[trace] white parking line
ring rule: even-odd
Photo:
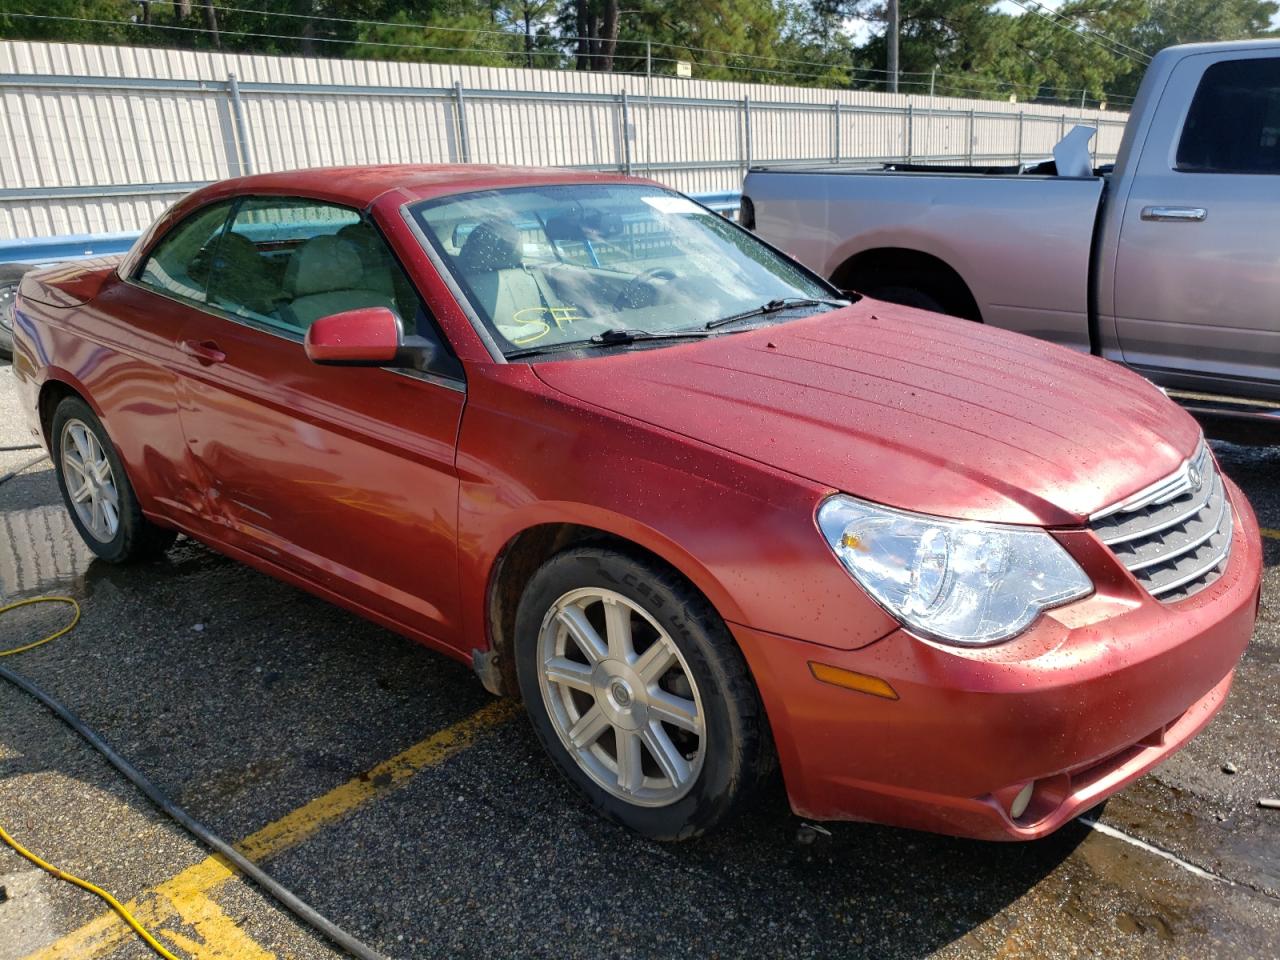
[[[1234,886],[1234,882],[1227,878],[1207,871],[1185,860],[1170,852],[1139,839],[1108,825],[1092,820],[1081,818],[1080,822],[1105,835],[1124,842],[1162,858],[1201,878]]]

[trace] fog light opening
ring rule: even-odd
[[[1023,816],[1028,808],[1034,792],[1035,782],[1029,782],[1024,786],[1014,798],[1010,805],[1009,812],[1011,819],[1016,820]]]

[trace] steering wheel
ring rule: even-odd
[[[651,282],[655,280],[672,281],[676,279],[678,275],[671,269],[664,267],[656,267],[647,269],[631,278],[616,297],[612,308],[615,312],[630,308],[635,309],[649,304],[640,301],[638,296],[642,287],[651,288]]]

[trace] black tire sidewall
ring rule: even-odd
[[[91,551],[102,559],[111,562],[121,562],[132,557],[144,532],[144,520],[136,497],[115,447],[102,424],[88,404],[78,397],[67,397],[57,405],[50,423],[50,450],[59,489],[73,524]],[[73,505],[69,493],[62,463],[62,439],[64,426],[71,419],[80,420],[94,432],[112,469],[119,500],[119,524],[116,534],[111,541],[105,543],[97,539],[86,529]]]
[[[945,315],[954,315],[954,308],[941,297],[933,292],[904,284],[888,284],[866,291],[872,298]]]
[[[564,775],[584,793],[594,807],[610,819],[656,840],[676,840],[703,833],[728,815],[754,780],[749,771],[753,769],[758,738],[749,736],[750,721],[758,709],[757,702],[741,704],[744,677],[752,700],[757,698],[739,653],[711,608],[672,572],[659,570],[632,556],[608,549],[576,548],[555,556],[532,576],[519,605],[515,627],[515,660],[521,694],[538,737]],[[562,742],[543,702],[536,654],[543,620],[553,603],[572,589],[594,586],[618,592],[644,608],[673,638],[697,684],[704,718],[705,742],[703,765],[693,786],[677,801],[661,808],[631,805],[602,789],[579,765]]]

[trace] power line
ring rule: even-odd
[[[280,40],[297,40],[298,36],[221,28],[217,32],[209,28],[162,24],[22,13],[9,13],[3,15],[31,20],[70,22],[195,34],[219,34],[227,36]],[[465,47],[311,36],[311,42],[457,53],[461,52],[503,54],[524,58],[528,56],[560,57],[569,55],[560,50],[505,50],[489,47]],[[728,63],[708,64],[711,68],[798,79],[820,79],[828,76],[831,70],[848,71],[852,74],[888,74],[887,70],[791,59],[778,58],[776,62],[785,62],[824,68],[822,72],[771,69],[767,67]],[[899,75],[923,78],[904,82],[924,86],[924,77],[954,78],[970,84],[977,83],[993,87],[1030,91],[1033,96],[1046,88],[1055,94],[1085,92],[1066,88],[998,80],[967,74],[904,72]],[[471,31],[464,28],[441,28],[419,25],[393,24],[397,26],[420,26],[427,30],[444,29],[463,32],[493,34],[520,40],[524,35],[505,31]],[[970,86],[952,85],[952,89],[976,94],[991,93]],[[678,63],[679,59],[668,57],[651,57],[653,63]],[[218,7],[223,9],[275,15],[270,12],[227,7]],[[760,58],[755,55],[740,55],[727,51],[708,51],[722,53],[730,57],[745,56]],[[170,2],[170,0],[152,0],[152,2]],[[325,19],[307,16],[303,19]],[[373,23],[380,21],[351,21]]]
[[[21,13],[2,14],[22,19],[61,21],[201,34],[217,33],[228,36],[297,41],[299,36],[232,29],[222,25],[216,32],[210,28],[140,22],[135,20],[122,21]],[[314,36],[307,39],[313,42],[453,52],[503,53],[518,56],[572,56],[560,50],[501,49],[492,47],[467,47]],[[716,53],[732,58],[763,59],[775,64],[792,64],[845,71],[860,69],[846,64],[773,57],[706,48],[691,48],[656,42],[653,46]],[[394,24],[384,21],[339,20],[345,22],[377,24],[454,32],[499,36],[512,40],[522,40],[524,35],[513,32],[414,24]],[[807,73],[728,63],[700,64],[719,69],[771,73],[783,76],[820,77],[826,73]],[[327,18],[219,6],[214,9],[295,17],[323,21]],[[653,63],[678,63],[680,59],[669,57],[651,57]],[[570,42],[579,38],[566,36],[554,38],[557,42]],[[884,74],[888,71],[867,69],[860,71]],[[151,0],[170,4],[173,0]],[[924,72],[915,72],[917,76],[929,76]],[[632,44],[645,41],[625,41]]]
[[[526,35],[521,32],[378,20],[324,16],[214,4],[208,6],[217,11],[235,13],[246,13],[269,17],[299,19],[316,22],[377,26],[496,36],[523,41]],[[819,61],[780,57],[769,55],[744,53],[715,48],[698,47],[658,41],[618,38],[613,41],[616,45],[714,54],[747,59],[764,60],[774,63],[791,63],[799,65],[843,68],[847,65]],[[575,43],[584,39],[594,40],[599,39],[566,34],[544,35],[536,38],[563,44]],[[176,0],[150,0],[150,2],[167,6],[177,6]],[[917,75],[927,76],[927,72],[917,72]],[[362,42],[337,40],[333,42]],[[639,54],[628,54],[633,58]]]
[[[1071,25],[1071,28],[1078,27],[1112,45],[1133,54],[1139,60],[1149,63],[1151,58],[1146,52],[1125,43],[1085,22],[1072,19],[1058,9],[1048,8],[1039,0],[1030,0],[1033,4],[1054,17]]]
[[[1010,0],[1011,3],[1057,27],[1070,33],[1077,38],[1091,43],[1112,55],[1120,57],[1144,67],[1151,59],[1139,51],[1135,51],[1141,59],[1131,56],[1122,49],[1125,45],[1113,40],[1105,34],[1076,22],[1051,10],[1047,14],[1035,0]]]

